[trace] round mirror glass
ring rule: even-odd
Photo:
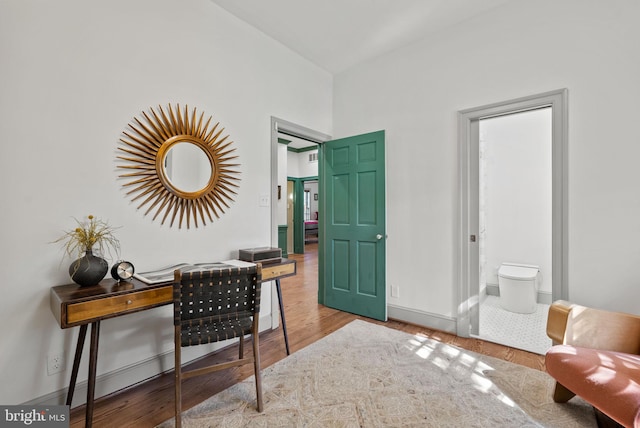
[[[213,172],[211,163],[206,153],[197,145],[190,142],[178,142],[171,147],[167,152],[164,162],[165,173],[172,186],[178,190],[191,193],[200,191],[205,189],[211,178]]]

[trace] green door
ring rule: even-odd
[[[320,257],[320,274],[319,301],[329,307],[383,321],[387,320],[385,268],[385,154],[385,137],[384,130],[366,134],[330,141],[323,144],[320,162],[319,187],[321,195],[320,210],[324,217],[320,222],[322,238],[319,245]]]

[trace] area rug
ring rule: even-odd
[[[556,404],[550,399],[554,383],[547,373],[475,353],[417,335],[412,335],[372,323],[356,320],[335,332],[263,370],[264,413],[257,413],[255,406],[255,385],[252,377],[212,397],[183,413],[183,427],[466,427],[596,427],[593,409],[578,397],[565,404]],[[173,419],[160,424],[161,428],[173,426]]]

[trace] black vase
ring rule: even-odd
[[[92,286],[98,284],[105,276],[108,270],[108,263],[103,258],[93,255],[92,250],[87,250],[84,256],[72,262],[69,268],[69,273],[73,281],[81,286]]]

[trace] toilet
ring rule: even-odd
[[[508,311],[518,313],[532,313],[536,311],[539,271],[539,267],[532,265],[509,263],[502,263],[498,271],[498,282],[500,294],[500,303],[503,308]]]

